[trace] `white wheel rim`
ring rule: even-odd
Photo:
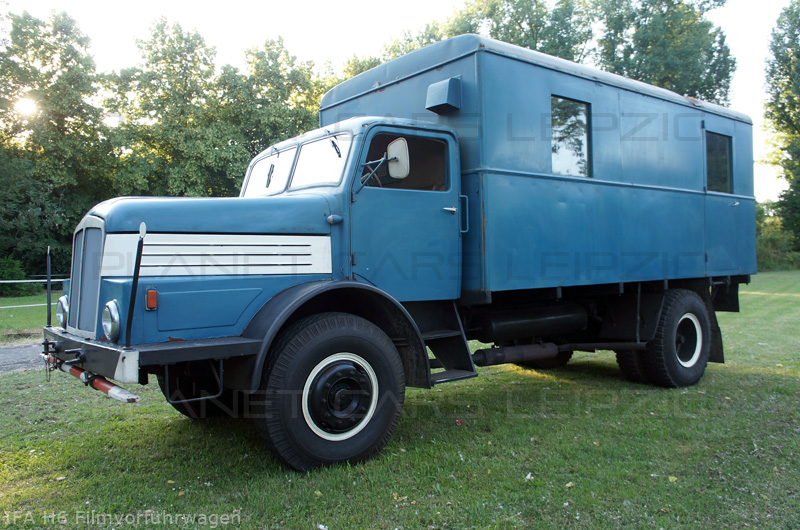
[[[343,352],[327,357],[317,364],[309,374],[304,385],[302,397],[302,410],[305,422],[316,435],[326,440],[333,441],[341,441],[349,439],[356,435],[368,425],[375,413],[377,407],[379,390],[377,376],[369,363],[364,359],[356,354]],[[317,376],[330,365],[342,361],[350,361],[365,371],[373,390],[369,406],[363,418],[351,429],[342,433],[332,433],[324,431],[314,420],[308,407],[309,396],[312,384]]]
[[[685,361],[681,359],[680,355],[677,355],[678,362],[685,368],[691,368],[696,365],[702,351],[704,338],[699,319],[693,313],[685,313],[680,319],[676,328],[676,335],[683,322],[688,320],[693,326],[696,336],[695,348],[690,358]]]

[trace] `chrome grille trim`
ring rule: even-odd
[[[70,277],[69,303],[70,307],[67,330],[75,335],[87,338],[96,338],[100,290],[100,274],[105,236],[104,220],[91,216],[86,216],[77,227],[74,234],[73,245],[72,267]]]

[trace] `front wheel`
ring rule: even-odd
[[[693,385],[699,381],[703,374],[709,358],[711,336],[709,315],[705,304],[698,294],[690,290],[676,289],[667,292],[654,339],[649,346],[642,359],[647,376],[654,384],[665,387],[681,387]]]
[[[273,347],[268,368],[264,374],[259,392],[251,398],[251,409],[257,431],[278,458],[295,469],[302,470],[340,462],[357,462],[365,460],[379,452],[387,443],[399,421],[404,399],[405,381],[401,359],[391,339],[375,325],[359,317],[343,313],[325,313],[302,319],[283,332]]]

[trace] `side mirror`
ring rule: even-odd
[[[407,143],[406,139],[401,137],[394,140],[387,145],[388,172],[391,178],[399,180],[405,179],[409,175],[410,167],[410,162]]]

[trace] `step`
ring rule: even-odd
[[[431,374],[431,385],[472,378],[478,376],[477,372],[473,372],[464,370],[447,370]]]

